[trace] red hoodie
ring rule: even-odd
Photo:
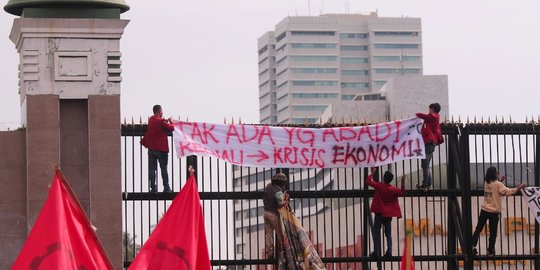
[[[400,189],[392,185],[380,182],[373,182],[373,175],[369,175],[367,180],[367,184],[375,189],[375,193],[373,199],[371,207],[371,211],[374,213],[380,213],[382,217],[396,217],[401,218],[402,216],[400,207],[398,197],[405,195],[405,181],[402,181]]]
[[[439,114],[435,113],[424,114],[422,113],[417,113],[416,116],[424,120],[424,122],[421,131],[422,136],[425,144],[432,142],[436,145],[443,143],[442,133],[439,122],[440,118]]]

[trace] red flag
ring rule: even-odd
[[[28,269],[32,270],[45,269],[114,269],[104,251],[85,214],[59,169],[57,169],[55,177],[44,205],[23,247],[11,269]]]
[[[181,270],[198,270],[211,268],[205,232],[204,219],[200,202],[200,199],[193,174],[192,174],[184,187],[176,197],[152,233],[131,264],[129,269],[138,270],[146,269],[151,270],[166,270],[170,269]]]
[[[401,262],[400,270],[414,270],[414,261],[412,255],[412,246],[411,239],[412,231],[408,230],[405,234],[405,241],[403,254]]]

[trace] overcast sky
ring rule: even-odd
[[[459,0],[447,1],[425,0],[302,0],[126,0],[132,9],[121,16],[130,20],[121,42],[123,79],[122,86],[122,118],[146,118],[151,112],[151,107],[159,102],[164,108],[165,116],[200,121],[222,123],[224,118],[241,118],[244,123],[258,123],[258,83],[257,38],[274,27],[279,21],[288,16],[328,13],[368,13],[377,10],[380,17],[418,17],[422,19],[424,66],[424,75],[446,74],[449,78],[450,113],[456,117],[460,114],[463,120],[468,116],[512,116],[514,121],[524,121],[526,116],[539,116],[540,54],[540,0]],[[18,54],[8,37],[15,17],[4,12],[0,14],[0,83],[0,130],[19,127],[20,123],[20,111],[17,74]]]

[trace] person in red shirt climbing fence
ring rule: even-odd
[[[377,168],[372,168],[370,174],[367,179],[367,184],[375,189],[375,193],[371,205],[371,212],[375,214],[372,232],[374,245],[374,250],[371,254],[372,257],[376,258],[380,256],[381,248],[381,226],[384,226],[384,235],[386,236],[387,244],[387,249],[384,255],[386,257],[392,256],[392,235],[391,222],[393,217],[402,218],[401,210],[398,199],[401,196],[405,196],[405,183],[406,175],[401,176],[401,188],[398,188],[390,184],[395,176],[391,172],[387,171],[384,173],[383,180],[385,182],[379,182],[373,179]]]
[[[421,164],[422,169],[423,173],[423,179],[422,184],[417,184],[416,187],[424,191],[432,190],[432,178],[430,170],[430,164],[432,159],[435,146],[442,144],[444,140],[439,122],[440,118],[439,114],[441,107],[439,103],[433,103],[429,105],[429,109],[428,114],[418,113],[417,112],[416,116],[424,120],[421,131],[422,137],[424,141],[425,147],[425,159],[422,159]]]
[[[169,183],[168,173],[167,169],[169,148],[168,143],[168,133],[174,131],[171,118],[165,119],[163,117],[163,111],[161,105],[155,105],[153,108],[154,115],[149,118],[147,131],[146,132],[140,143],[145,147],[148,148],[148,173],[151,193],[157,193],[157,187],[156,183],[157,173],[157,163],[159,162],[164,189],[163,192],[172,192]]]

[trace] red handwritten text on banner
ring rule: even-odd
[[[424,145],[420,132],[422,120],[418,118],[408,119],[365,126],[329,128],[314,128],[280,127],[234,124],[216,124],[178,121],[174,122],[175,130],[173,134],[176,152],[179,158],[190,155],[213,156],[237,165],[264,167],[304,168],[313,167],[325,168],[348,167],[365,167],[386,164],[406,159],[413,159],[424,158]]]

